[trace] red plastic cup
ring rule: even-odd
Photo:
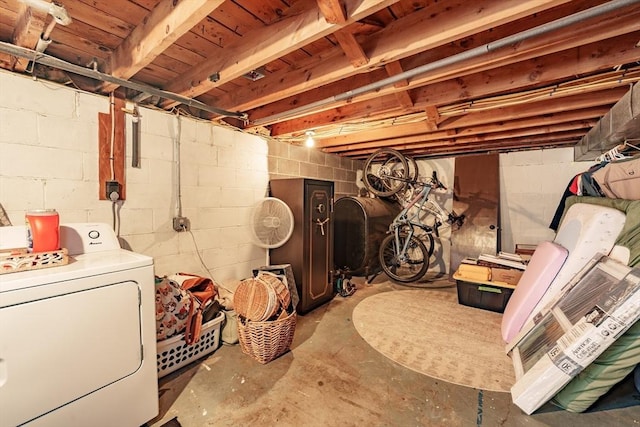
[[[28,252],[45,252],[58,250],[60,245],[59,238],[59,216],[56,210],[51,209],[45,210],[33,210],[26,213],[25,220],[27,231]]]

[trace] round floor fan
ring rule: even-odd
[[[268,197],[263,199],[254,206],[252,213],[252,231],[254,243],[259,246],[265,248],[276,248],[281,246],[292,236],[294,225],[294,219],[292,211],[282,200],[272,197]]]

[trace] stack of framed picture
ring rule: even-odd
[[[510,343],[506,350],[511,350],[517,380],[511,390],[513,402],[526,413],[531,414],[549,400],[573,378],[593,361],[640,318],[640,268],[633,269],[609,257],[598,254],[565,286],[556,298],[534,317]]]

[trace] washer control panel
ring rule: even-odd
[[[74,255],[118,249],[121,248],[114,230],[106,223],[71,223],[67,224],[61,224],[60,229],[60,235],[61,247],[67,248],[70,255]]]

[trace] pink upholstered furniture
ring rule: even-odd
[[[598,253],[607,255],[611,250],[625,223],[626,215],[621,211],[614,208],[583,203],[575,203],[566,211],[553,242],[567,249],[569,253],[564,264],[528,317],[527,322],[532,320],[539,313],[545,310],[548,304],[552,303],[565,285]]]
[[[562,267],[568,255],[568,250],[556,243],[545,241],[538,245],[524,273],[520,279],[517,286],[508,302],[503,315],[501,327],[502,336],[505,342],[509,342],[520,331],[526,320]]]

